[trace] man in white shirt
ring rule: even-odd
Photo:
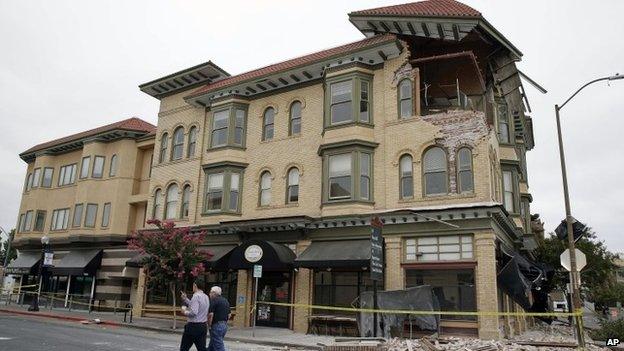
[[[209,297],[198,287],[197,280],[192,284],[193,290],[193,297],[189,300],[184,292],[181,292],[181,296],[183,304],[181,312],[187,316],[187,323],[184,328],[184,332],[182,338],[180,346],[180,351],[188,351],[193,344],[195,344],[197,351],[206,351],[207,324],[207,320],[210,302],[209,301]]]

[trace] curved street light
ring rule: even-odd
[[[580,284],[579,274],[577,267],[573,229],[573,218],[571,213],[567,175],[560,120],[560,110],[581,91],[589,85],[602,81],[608,81],[624,79],[624,75],[614,75],[595,79],[582,86],[567,99],[561,106],[555,105],[556,118],[559,148],[563,186],[566,217],[566,223],[568,244],[568,248],[570,252],[570,284],[572,299],[572,304],[576,313],[582,309],[579,282]],[[579,319],[583,317],[581,316],[575,318],[576,333],[579,347],[585,348],[584,334]]]

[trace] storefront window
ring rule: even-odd
[[[431,286],[440,306],[440,311],[459,311],[472,312],[476,311],[476,300],[475,277],[473,269],[426,270],[412,269],[406,269],[406,288],[424,285],[429,285]],[[475,316],[442,315],[441,319],[468,320],[476,320]]]
[[[370,272],[366,271],[353,272],[321,271],[314,272],[314,304],[319,305],[345,307],[353,307],[355,301],[363,291],[373,291],[373,283],[370,279]],[[320,310],[313,313],[324,314],[331,313],[331,311]],[[382,283],[378,283],[378,289],[383,291]],[[336,314],[351,314],[347,312],[336,312]]]
[[[405,257],[406,261],[437,261],[473,259],[473,237],[470,235],[449,235],[445,236],[439,236],[421,237],[405,240]]]
[[[236,306],[237,280],[237,272],[208,272],[204,274],[205,280],[205,286],[201,288],[203,289],[205,293],[208,293],[213,286],[219,286],[222,290],[222,296],[227,299],[229,303],[232,308]]]

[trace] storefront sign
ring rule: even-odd
[[[263,251],[261,247],[257,245],[251,245],[245,249],[244,256],[247,261],[251,263],[253,263],[257,262],[261,259],[263,255]]]
[[[261,278],[262,276],[262,265],[254,265],[253,274],[253,278]]]
[[[371,250],[370,271],[371,279],[377,281],[383,281],[384,265],[384,256],[383,245],[382,228],[383,224],[378,217],[374,217],[371,221]]]
[[[51,252],[45,252],[44,255],[44,260],[43,265],[47,267],[53,265],[53,255],[55,255]]]

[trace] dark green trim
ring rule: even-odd
[[[509,214],[514,215],[520,215],[520,211],[519,207],[520,205],[519,186],[519,182],[518,169],[514,167],[504,166],[506,165],[501,165],[501,193],[503,197],[503,209],[504,207],[504,197],[505,193],[504,184],[504,177],[503,172],[507,171],[511,172],[512,176],[513,200],[514,210]]]
[[[242,202],[244,178],[244,170],[246,165],[243,166],[239,163],[233,163],[237,165],[232,165],[231,162],[219,162],[220,166],[210,165],[210,167],[204,167],[204,188],[202,202],[201,216],[207,216],[219,214],[229,214],[240,215],[242,211]],[[221,206],[220,210],[207,210],[206,196],[208,191],[208,179],[210,174],[218,174],[223,173],[222,198]],[[237,209],[234,211],[229,209],[230,207],[231,178],[232,174],[239,174],[239,179]]]
[[[248,105],[240,102],[231,102],[219,106],[210,110],[211,113],[208,122],[209,129],[207,127],[208,135],[207,139],[208,143],[207,151],[212,151],[225,148],[236,148],[245,149],[246,143],[249,116],[248,115]],[[212,142],[214,115],[214,113],[229,110],[228,129],[227,141],[225,145],[212,146]],[[240,145],[235,143],[236,115],[236,110],[243,110],[245,114],[243,125],[243,133],[241,143]]]
[[[246,168],[249,165],[246,163],[231,161],[221,161],[219,162],[218,162],[202,165],[202,168],[205,170],[217,168],[230,167]]]
[[[325,148],[319,151],[323,158],[322,199],[322,206],[331,203],[359,202],[374,203],[374,149],[377,144],[363,141],[347,142],[332,143],[339,145],[329,148]],[[350,198],[329,199],[329,157],[342,154],[351,154],[351,181]],[[369,199],[361,199],[361,154],[368,154],[370,158],[369,173]]]
[[[322,156],[324,152],[335,149],[344,148],[359,147],[373,149],[377,147],[379,143],[358,139],[349,140],[331,143],[325,144],[320,145],[317,151],[318,155]]]
[[[325,75],[331,74],[342,71],[350,69],[355,67],[360,68],[361,68],[373,71],[376,70],[381,69],[383,68],[383,64],[377,64],[373,65],[362,62],[356,61],[348,63],[337,66],[334,66],[326,69],[324,72]]]
[[[373,103],[373,76],[362,72],[351,72],[331,77],[325,79],[324,88],[325,92],[324,111],[324,128],[348,125],[352,125],[357,123],[362,124],[374,125],[374,119],[373,112],[374,108]],[[352,117],[350,121],[333,124],[331,122],[331,85],[338,83],[345,82],[347,81],[351,81],[352,88],[351,95],[351,101]],[[361,121],[360,118],[361,82],[366,82],[368,85],[368,110],[369,116],[368,121]]]

